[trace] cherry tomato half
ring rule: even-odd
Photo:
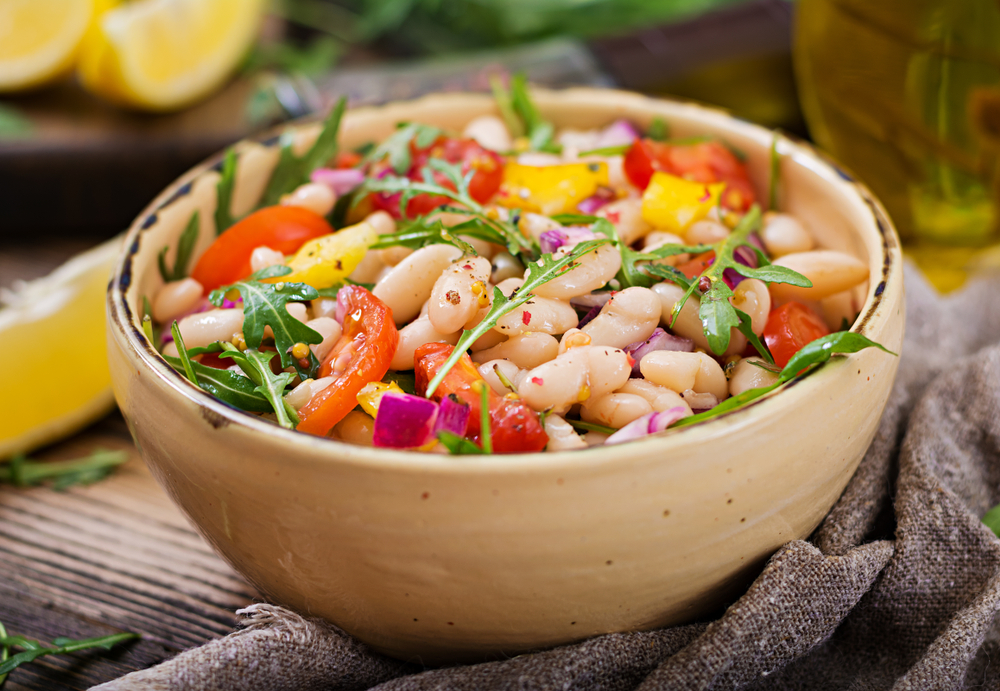
[[[472,139],[452,139],[440,137],[429,147],[417,150],[411,142],[412,165],[406,176],[413,180],[423,180],[422,171],[430,158],[442,159],[451,163],[461,163],[463,175],[475,170],[469,185],[469,194],[477,202],[485,204],[498,192],[503,179],[503,162],[498,154],[484,148]],[[421,194],[414,197],[407,205],[406,216],[411,218],[427,214],[442,205],[448,203],[448,198],[440,195]],[[390,195],[375,194],[374,200],[375,205],[387,211],[397,218],[401,217],[398,194]],[[455,188],[441,173],[434,173],[435,181],[451,190]],[[375,165],[368,175],[376,175],[385,169],[386,163],[382,162]]]
[[[727,208],[738,211],[745,211],[755,202],[755,196],[746,168],[729,149],[719,142],[709,141],[690,144],[670,144],[647,139],[637,139],[626,153],[624,161],[625,174],[635,186],[643,190],[648,186],[653,173],[659,171],[701,183],[726,182],[728,187],[722,192],[721,203]]]
[[[710,251],[695,256],[688,261],[675,267],[688,278],[693,279],[698,277],[714,262],[715,256],[715,251]]]
[[[305,208],[290,206],[271,206],[252,213],[236,223],[218,237],[200,258],[191,274],[203,287],[206,293],[221,286],[233,283],[251,274],[251,256],[254,249],[263,245],[287,255],[293,253],[308,240],[335,232],[329,223],[321,216]]]
[[[518,397],[501,396],[489,388],[490,431],[494,453],[529,453],[543,450],[548,442],[548,438],[539,420],[539,416]],[[449,371],[442,382],[433,393],[433,399],[438,400],[449,394],[453,394],[470,406],[470,416],[466,436],[479,444],[481,431],[480,394],[472,385],[477,382],[485,382],[466,353]],[[415,350],[415,365],[416,389],[419,394],[425,394],[428,384],[453,351],[453,346],[443,343],[426,343]]]
[[[783,368],[796,353],[809,343],[831,333],[822,319],[806,306],[797,302],[789,302],[771,311],[763,333],[763,338],[774,359],[777,366]]]
[[[319,377],[335,376],[334,381],[314,397],[299,411],[300,423],[296,429],[323,437],[357,405],[357,394],[368,383],[381,380],[386,373],[398,346],[398,333],[393,320],[391,309],[383,302],[361,286],[349,285],[340,289],[336,299],[345,309],[343,335],[324,360],[319,371]],[[338,373],[334,373],[334,365],[341,363],[342,355],[348,356],[346,367]],[[346,348],[354,351],[345,353]]]

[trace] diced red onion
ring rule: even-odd
[[[734,257],[737,262],[745,266],[752,268],[757,268],[758,264],[758,258],[755,252],[748,247],[740,245],[734,252]],[[731,268],[726,268],[723,273],[723,277],[727,285],[733,290],[744,277],[739,274],[738,270]]]
[[[321,168],[316,170],[311,174],[310,178],[312,182],[324,184],[330,188],[338,197],[352,190],[364,182],[365,176],[361,170],[352,168],[344,169]]]
[[[434,438],[435,425],[439,411],[438,404],[422,397],[407,394],[393,393],[386,393],[381,398],[374,425],[373,442],[375,447],[398,448],[412,448],[422,446]]]
[[[184,317],[208,311],[216,308],[207,298],[203,298],[195,307],[185,312],[174,317],[171,322],[175,320],[180,322]],[[161,344],[164,345],[174,341],[171,328],[171,324],[164,324],[161,333]],[[223,308],[234,308],[240,305],[225,298],[223,304]]]
[[[616,444],[634,440],[666,430],[670,425],[686,416],[688,409],[679,406],[660,412],[655,412],[644,415],[623,427],[606,439],[605,444]]]
[[[465,435],[470,414],[470,406],[459,400],[453,393],[442,398],[439,407],[439,411],[433,430],[435,437],[438,431],[447,431],[459,436]]]
[[[588,240],[595,238],[596,236],[589,228],[581,226],[567,226],[542,232],[539,237],[540,248],[543,254],[554,252],[564,245],[570,244],[575,245]]]
[[[585,199],[578,204],[577,209],[581,214],[591,215],[613,200],[604,195],[594,195]]]
[[[630,144],[639,137],[639,133],[633,124],[621,118],[605,128],[599,135],[596,148],[602,148],[626,145]]]
[[[642,358],[650,352],[659,351],[693,352],[694,344],[692,340],[667,333],[664,329],[657,327],[649,338],[644,341],[633,343],[624,348],[625,352],[635,360],[632,369],[632,377],[640,377],[641,373],[639,365]]]
[[[348,316],[347,312],[348,308],[347,302],[347,291],[338,291],[337,296],[337,304],[334,316],[335,320],[343,326],[345,320]]]
[[[582,328],[596,317],[601,311],[603,307],[602,305],[596,305],[591,308],[589,312],[582,317],[577,324],[577,328]]]

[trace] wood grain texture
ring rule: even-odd
[[[88,487],[76,487],[60,493],[47,488],[0,488],[0,617],[9,632],[48,641],[58,636],[83,638],[125,631],[139,632],[144,638],[111,651],[42,658],[11,673],[4,691],[83,689],[159,662],[179,652],[230,632],[235,625],[235,610],[251,602],[256,593],[210,550],[153,480],[134,447],[122,418],[116,412],[72,439],[34,456],[55,459],[79,457],[97,448],[128,450],[131,459],[106,479]]]

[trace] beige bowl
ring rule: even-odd
[[[109,354],[115,393],[138,446],[156,478],[218,552],[268,599],[333,622],[377,650],[402,658],[442,663],[518,653],[606,633],[674,625],[714,611],[748,582],[780,544],[809,535],[842,492],[873,436],[896,372],[899,358],[871,349],[836,361],[740,410],[701,424],[625,445],[581,451],[518,456],[456,457],[376,450],[290,432],[220,403],[171,370],[141,334],[138,305],[160,286],[155,254],[165,245],[173,246],[194,208],[202,210],[201,252],[214,236],[216,159],[187,173],[159,197],[133,224],[109,289]],[[903,276],[898,238],[877,201],[864,189],[806,145],[780,139],[782,206],[806,222],[824,246],[854,253],[872,268],[870,285],[859,290],[857,330],[898,353],[904,330]],[[772,133],[715,110],[615,91],[576,89],[536,94],[539,108],[559,126],[594,127],[624,116],[643,126],[662,115],[676,136],[717,135],[744,152],[764,199]],[[351,111],[344,121],[343,144],[353,146],[386,136],[401,119],[458,129],[474,116],[496,111],[485,95],[437,95],[406,103]],[[243,144],[235,204],[243,212],[253,205],[277,156],[273,142]],[[303,143],[315,136],[316,126],[301,126],[297,135]]]

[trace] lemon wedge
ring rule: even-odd
[[[62,75],[72,66],[79,46],[90,23],[94,7],[94,0],[0,0],[0,91],[14,91],[39,85]]]
[[[105,317],[105,295],[113,263],[123,243],[119,237],[75,257],[47,276],[0,292],[0,397],[3,413],[0,417],[0,460],[33,449],[72,433],[108,412],[114,405],[106,354]]]
[[[177,109],[200,99],[217,89],[231,74],[254,41],[265,6],[265,0],[134,0],[123,4],[117,4],[100,14],[83,43],[77,71],[83,85],[93,92],[110,100],[142,109],[161,111]]]

